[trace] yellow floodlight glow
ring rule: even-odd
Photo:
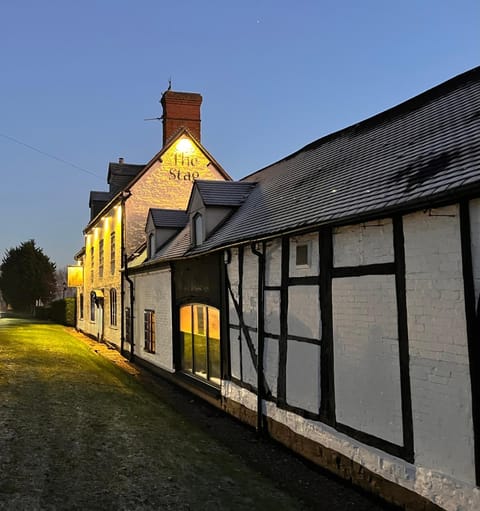
[[[183,138],[178,141],[177,146],[177,150],[180,152],[184,153],[188,153],[193,152],[194,147],[190,139],[186,138]]]
[[[83,266],[75,266],[69,265],[67,268],[67,283],[68,287],[83,287]]]

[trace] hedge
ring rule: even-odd
[[[53,322],[69,326],[75,326],[76,322],[76,298],[65,298],[59,300],[53,301],[50,305],[50,318]]]

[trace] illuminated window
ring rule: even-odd
[[[125,309],[125,339],[129,344],[131,341],[131,310],[128,306]]]
[[[112,232],[110,236],[110,271],[112,275],[115,273],[115,245],[115,232]]]
[[[155,353],[155,312],[152,310],[144,310],[144,349],[148,352]]]
[[[82,319],[84,318],[84,297],[83,293],[80,293],[79,298],[79,318]]]
[[[201,214],[198,213],[194,215],[193,219],[193,223],[194,245],[198,246],[202,244],[204,240],[203,222],[203,218]]]
[[[116,289],[111,288],[110,293],[110,323],[113,327],[117,325],[117,296]]]
[[[99,277],[101,278],[103,277],[104,259],[104,241],[102,238],[99,242]]]
[[[195,375],[218,385],[220,384],[221,369],[220,354],[220,311],[213,307],[201,304],[188,304],[180,308],[180,329],[181,351],[181,367],[183,371],[189,372]]]

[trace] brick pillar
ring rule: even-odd
[[[198,141],[200,141],[201,133],[200,125],[201,121],[200,116],[200,108],[202,101],[202,97],[199,93],[177,92],[168,90],[162,95],[161,102],[163,109],[163,145],[165,145],[181,126],[187,128]]]

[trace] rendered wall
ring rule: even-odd
[[[173,372],[174,368],[173,363],[172,313],[171,304],[171,274],[169,268],[140,274],[132,276],[135,288],[135,315],[134,328],[135,356],[168,371]],[[144,326],[143,319],[145,310],[153,310],[155,314],[155,320],[156,346],[155,353],[149,353],[144,348]]]
[[[94,290],[102,290],[104,295],[103,318],[104,323],[103,332],[105,340],[119,346],[121,334],[121,286],[120,279],[121,257],[121,228],[122,214],[121,205],[114,207],[97,222],[96,226],[91,228],[85,237],[84,278],[83,292],[84,296],[84,309],[83,320],[78,319],[77,328],[90,335],[97,336],[101,328],[101,317],[99,308],[95,307],[95,321],[90,321],[90,293]],[[116,313],[116,325],[111,325],[111,314],[110,289],[115,289],[117,298]],[[113,272],[111,262],[111,232],[115,232],[115,263]],[[101,274],[99,264],[99,254],[100,240],[103,240],[104,253],[103,262],[103,273]],[[92,268],[91,249],[94,248],[94,264]]]

